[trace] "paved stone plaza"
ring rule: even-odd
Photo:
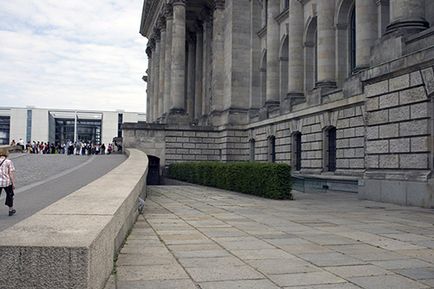
[[[111,279],[107,288],[128,289],[140,288],[189,289],[230,289],[234,288],[255,289],[293,288],[308,289],[401,289],[434,288],[434,215],[432,210],[399,206],[388,204],[357,200],[356,195],[331,193],[323,194],[307,194],[295,193],[296,201],[274,201],[215,189],[196,186],[150,186],[144,216],[140,216],[117,261],[116,276]]]

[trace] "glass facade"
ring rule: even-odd
[[[10,130],[10,117],[8,116],[0,116],[0,145],[5,145],[9,144]]]
[[[121,138],[122,136],[122,127],[123,119],[123,115],[124,114],[120,113],[118,115],[118,133],[117,137]]]
[[[30,142],[32,141],[31,137],[32,127],[32,110],[27,110],[27,114],[26,135],[26,142]]]
[[[77,119],[77,140],[85,142],[89,142],[97,144],[101,144],[101,120]],[[74,119],[62,119],[58,118],[60,119],[55,119],[55,143],[65,143],[69,141],[74,141]]]

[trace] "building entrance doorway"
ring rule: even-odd
[[[160,159],[157,157],[148,155],[149,162],[147,180],[147,185],[159,185],[160,183]]]

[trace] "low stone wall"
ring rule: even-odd
[[[137,217],[137,200],[140,195],[145,195],[148,161],[147,156],[141,151],[134,149],[125,150],[129,156],[127,160],[104,176],[8,229],[0,233],[0,267],[3,271],[0,275],[0,288],[10,289],[15,288],[28,289],[32,288],[59,289],[102,289],[113,269],[113,260],[127,234]]]

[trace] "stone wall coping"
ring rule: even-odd
[[[146,154],[136,149],[126,149],[128,159],[102,177],[85,186],[26,219],[5,230],[0,233],[0,266],[8,269],[8,273],[0,275],[0,288],[92,288],[99,289],[103,287],[113,268],[113,259],[134,221],[137,216],[137,199],[145,190],[148,161]]]
[[[348,98],[344,98],[344,99],[308,108],[302,111],[298,111],[289,113],[284,115],[269,119],[261,121],[246,125],[246,129],[250,129],[268,125],[272,124],[276,124],[293,119],[304,117],[308,115],[312,115],[326,111],[331,110],[335,110],[342,107],[349,106],[362,103],[365,101],[365,97],[364,93],[359,95]]]
[[[311,178],[327,180],[337,180],[342,181],[340,180],[349,181],[357,181],[361,178],[357,177],[349,176],[336,175],[328,174],[304,174],[292,173],[293,177],[304,178]]]

